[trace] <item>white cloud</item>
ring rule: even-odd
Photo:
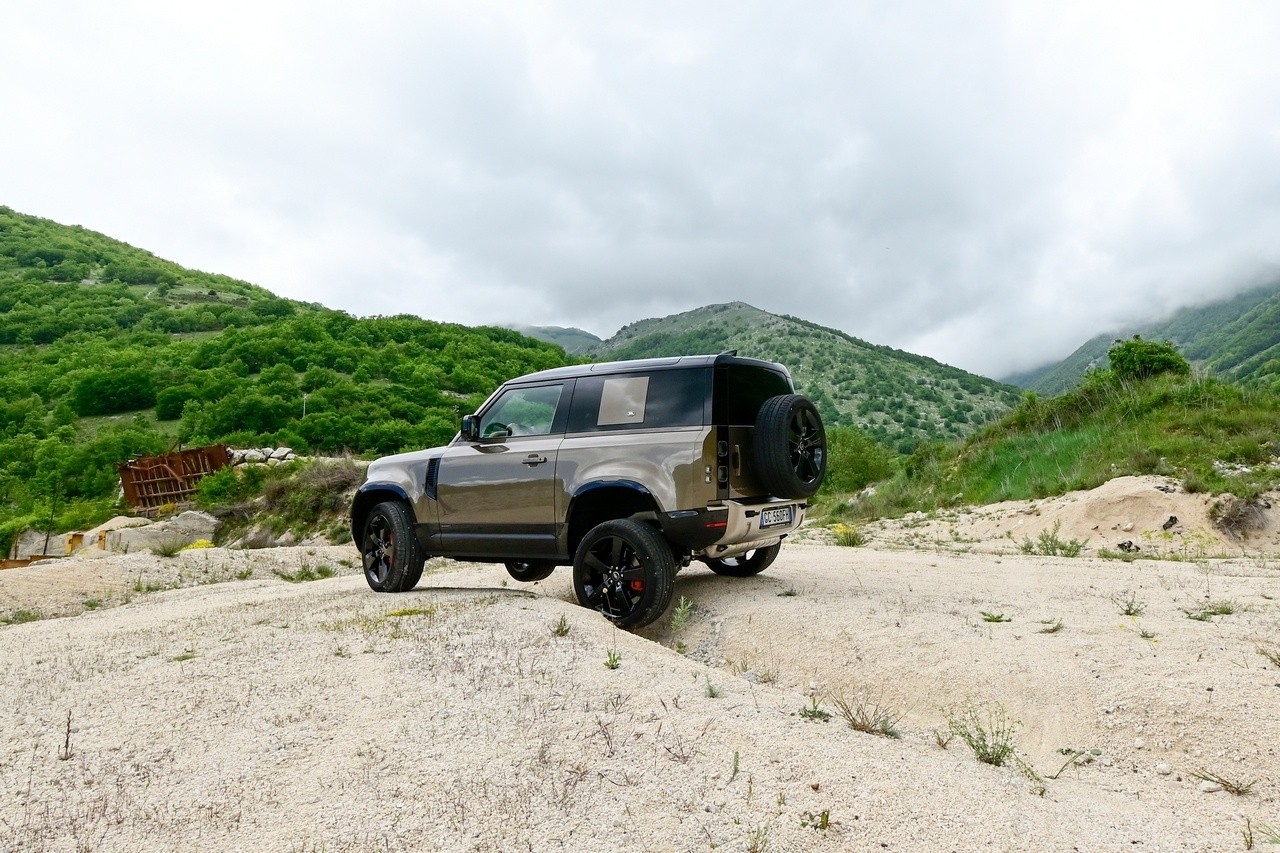
[[[159,3],[52,3],[15,7],[0,34],[0,80],[11,115],[0,162],[0,204],[91,227],[189,265],[243,277],[283,294],[361,313],[413,312],[444,321],[577,325],[605,335],[631,320],[737,298],[995,376],[1061,356],[1095,333],[1254,283],[1280,261],[1280,106],[1273,97],[1280,75],[1280,11],[1266,3],[988,3],[771,5],[506,3],[224,4],[199,10]]]

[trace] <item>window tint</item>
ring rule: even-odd
[[[792,388],[784,375],[764,368],[740,365],[731,365],[718,368],[714,418],[717,425],[749,426],[754,424],[759,411],[764,402],[773,396],[794,393]]]
[[[504,393],[483,415],[480,427],[480,435],[483,439],[498,436],[527,436],[546,435],[551,432],[563,385],[514,388]]]
[[[706,397],[707,371],[703,369],[657,371],[650,374],[623,374],[612,376],[592,376],[577,380],[568,425],[569,433],[642,428],[658,428],[700,425],[704,423],[704,405]]]

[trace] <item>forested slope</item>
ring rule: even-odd
[[[781,362],[791,370],[798,389],[815,400],[828,424],[857,426],[882,443],[908,452],[923,441],[964,437],[1009,409],[1020,398],[1016,389],[918,355],[869,343],[836,330],[799,318],[772,314],[741,302],[709,306],[669,317],[642,320],[624,327],[613,337],[588,351],[590,356],[602,359],[651,357],[738,350],[741,355]]]
[[[463,327],[404,316],[360,319],[318,306],[281,299],[255,285],[184,268],[99,234],[0,209],[0,546],[7,547],[5,532],[53,519],[59,527],[85,526],[110,513],[117,489],[116,464],[135,455],[162,451],[177,440],[192,445],[218,441],[250,446],[286,444],[302,452],[381,454],[446,442],[455,432],[460,414],[472,411],[497,384],[514,375],[566,364],[564,350],[507,329]]]

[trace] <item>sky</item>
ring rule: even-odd
[[[576,326],[606,338],[631,321],[741,300],[997,378],[1063,358],[1087,339],[1280,278],[1280,5],[1273,2],[982,2],[474,2],[46,2],[8,4],[0,37],[0,205],[105,233],[186,266],[249,280],[282,295],[364,315],[406,313],[454,323]]]

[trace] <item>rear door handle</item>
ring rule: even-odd
[[[543,456],[539,456],[536,454],[530,454],[521,462],[524,464],[531,467],[544,463],[548,461],[547,457]]]

